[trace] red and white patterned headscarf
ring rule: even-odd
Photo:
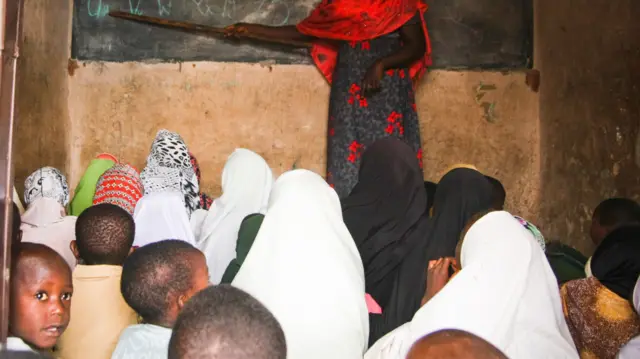
[[[104,173],[99,179],[93,201],[93,205],[104,203],[108,203],[116,205],[122,208],[133,216],[136,204],[143,195],[143,186],[138,171],[130,165],[118,163]]]

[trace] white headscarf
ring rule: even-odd
[[[513,359],[562,358],[578,358],[578,354],[564,318],[557,282],[541,248],[529,231],[507,212],[493,212],[478,220],[470,229],[464,239],[461,256],[462,270],[435,296],[417,312],[412,321],[402,326],[379,340],[365,355],[365,359],[382,358],[404,359],[412,344],[423,336],[442,329],[458,329],[470,332],[486,340]]]
[[[224,167],[222,175],[222,196],[215,200],[208,212],[198,211],[192,217],[192,225],[197,236],[196,241],[198,248],[205,253],[209,270],[211,283],[219,284],[224,273],[231,260],[236,256],[236,245],[240,224],[246,216],[256,213],[264,213],[267,207],[269,195],[274,181],[272,170],[261,156],[247,149],[236,149],[229,157]]]
[[[640,336],[636,336],[627,343],[620,351],[617,357],[619,359],[629,359],[640,358]],[[640,314],[640,277],[635,286],[633,293],[633,304],[636,312]]]
[[[343,222],[340,202],[337,195],[320,176],[306,170],[294,170],[284,174],[275,183],[263,223],[250,251],[232,284],[254,296],[272,312],[283,328],[287,344],[287,359],[361,359],[367,345],[369,328],[365,294],[364,270],[358,251],[348,230]]]
[[[54,199],[62,206],[66,206],[69,202],[69,187],[66,178],[58,169],[51,167],[42,167],[31,174],[25,181],[25,189],[24,196],[25,204],[28,206],[37,199],[43,197]]]
[[[195,246],[194,237],[189,223],[189,219],[185,210],[183,194],[177,191],[171,192],[161,192],[144,195],[139,201],[136,206],[134,214],[135,228],[135,235],[133,246],[141,246],[167,239],[183,240]]]

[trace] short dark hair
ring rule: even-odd
[[[76,236],[76,245],[80,256],[86,265],[98,265],[102,264],[115,265],[121,265],[129,254],[135,235],[135,224],[131,215],[123,209],[113,204],[103,203],[88,208],[81,213],[76,222],[75,228]]]
[[[407,357],[411,359],[418,358],[427,358],[431,357],[443,359],[508,359],[500,350],[490,343],[483,339],[471,333],[465,331],[453,329],[443,329],[427,335],[423,337],[414,343]]]
[[[626,198],[610,198],[601,202],[594,211],[593,216],[601,226],[610,227],[617,226],[623,224],[640,222],[640,204],[633,200]]]
[[[190,244],[181,240],[162,240],[141,247],[134,251],[124,262],[121,279],[121,292],[126,303],[147,323],[156,323],[164,319],[170,302],[175,296],[183,294],[191,289],[194,270],[192,254],[203,254]]]
[[[490,184],[492,188],[492,203],[493,207],[497,209],[503,207],[506,199],[506,191],[502,183],[497,179],[493,177],[485,175],[485,177]]]
[[[190,359],[212,357],[230,359],[286,359],[287,351],[284,333],[279,323],[267,308],[246,292],[225,284],[204,289],[189,300],[180,314],[174,327],[169,346],[169,359]]]

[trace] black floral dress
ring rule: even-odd
[[[363,97],[361,85],[365,73],[374,62],[395,52],[402,46],[398,32],[394,32],[368,41],[350,42],[343,42],[338,49],[338,58],[334,72],[330,96],[327,152],[327,180],[342,199],[346,197],[357,183],[360,158],[364,150],[375,141],[386,136],[394,136],[405,140],[414,150],[422,167],[422,155],[419,124],[416,109],[414,91],[408,68],[391,69],[386,72],[381,82],[380,91]],[[408,23],[419,23],[420,17],[416,16]]]

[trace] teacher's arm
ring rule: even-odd
[[[310,44],[316,39],[315,37],[303,34],[298,31],[295,25],[279,26],[269,26],[257,24],[237,23],[238,24],[231,25],[225,28],[225,36],[233,38],[239,38],[255,36],[259,37],[262,41],[267,42],[271,39],[280,42],[289,42],[299,44]]]

